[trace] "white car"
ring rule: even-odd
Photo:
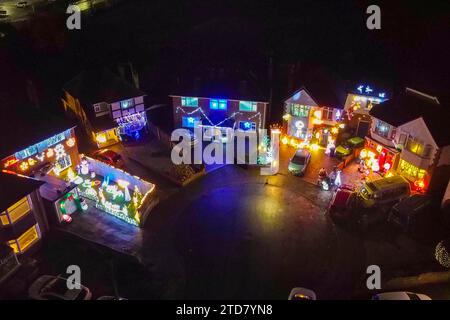
[[[31,299],[38,300],[90,300],[92,297],[90,290],[86,287],[80,284],[80,289],[69,289],[67,285],[67,279],[57,276],[43,275],[36,280],[30,287],[28,292]]]
[[[17,1],[16,7],[19,8],[24,8],[28,6],[29,5],[27,1],[19,1],[18,3]]]
[[[432,300],[430,297],[424,294],[421,294],[403,291],[398,291],[400,292],[389,292],[381,293],[377,294],[372,297],[372,300]]]
[[[288,300],[317,300],[317,296],[316,296],[315,292],[309,289],[298,287],[292,289],[290,294]]]

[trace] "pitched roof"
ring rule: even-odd
[[[2,129],[2,134],[0,146],[0,159],[11,155],[16,152],[20,151],[32,145],[42,141],[54,135],[76,126],[75,122],[48,112],[43,109],[38,109],[30,106],[16,107],[0,106],[2,113],[2,117],[0,117],[0,126]]]
[[[94,69],[84,70],[73,79],[64,85],[63,89],[70,93],[70,94],[84,103],[92,105],[96,103],[103,102],[111,103],[131,98],[145,95],[145,94],[127,81],[116,75],[106,68]]]
[[[435,141],[440,147],[450,145],[450,136],[448,128],[449,123],[443,120],[450,119],[450,109],[446,106],[441,105],[437,99],[407,87],[405,91],[395,96],[391,99],[374,106],[369,113],[372,116],[396,127],[416,119],[422,117]]]
[[[0,172],[0,212],[3,211],[24,197],[28,195],[38,188],[45,183],[34,179],[10,173]]]
[[[194,73],[188,72],[182,77],[178,85],[174,90],[172,95],[181,96],[187,96],[211,98],[217,98],[237,100],[244,100],[260,102],[268,102],[269,98],[268,91],[260,87],[262,81],[253,72],[245,72],[238,67],[214,66],[206,66],[198,68]]]

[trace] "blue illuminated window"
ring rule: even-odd
[[[227,110],[227,100],[219,99],[210,99],[210,109],[219,110]]]
[[[240,111],[249,112],[256,112],[257,110],[257,104],[256,102],[244,101],[240,101],[239,104],[239,109]]]
[[[193,128],[195,127],[195,123],[200,121],[200,117],[190,116],[183,116],[182,119],[182,127]]]
[[[248,131],[255,131],[256,129],[256,124],[255,122],[245,121],[240,121],[239,123],[239,127],[241,130]]]
[[[185,107],[198,107],[198,98],[188,97],[181,97],[181,105]]]
[[[122,101],[121,100],[120,105],[122,109],[127,109],[133,106],[134,106],[134,102],[133,99],[129,99],[129,100]]]

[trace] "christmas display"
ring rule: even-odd
[[[81,196],[94,202],[97,208],[110,214],[132,225],[139,226],[140,220],[139,210],[144,200],[146,195],[154,189],[150,189],[144,196],[137,185],[131,186],[130,182],[122,179],[115,181],[108,175],[102,176],[93,171],[90,162],[96,160],[91,160],[83,156],[80,163],[77,167],[77,175],[73,170],[69,170],[68,176],[68,180],[73,182],[78,185],[78,190]],[[102,164],[113,171],[118,169]],[[111,171],[111,175],[115,174]]]

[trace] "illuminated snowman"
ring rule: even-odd
[[[86,158],[83,158],[80,165],[80,171],[82,175],[88,175],[89,173],[89,163]]]

